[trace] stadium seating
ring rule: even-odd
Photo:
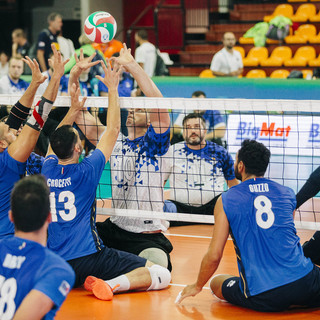
[[[250,49],[246,57],[246,58],[243,59],[243,64],[245,67],[252,66],[257,66],[261,63],[259,62],[266,60],[268,57],[268,52],[267,48],[263,47],[254,47]]]
[[[269,58],[265,60],[261,61],[260,65],[263,66],[270,66],[275,67],[282,66],[285,60],[291,59],[292,57],[292,51],[290,47],[286,46],[279,46],[281,47],[276,47],[272,52]]]
[[[313,74],[312,70],[301,70],[303,74],[303,78],[305,79],[307,78],[311,79]]]
[[[270,74],[270,78],[286,79],[290,73],[288,70],[283,69],[279,69],[274,71]]]
[[[215,76],[213,74],[211,69],[206,69],[202,71],[199,75],[200,78],[214,78]]]
[[[240,52],[242,59],[245,57],[245,52],[244,48],[239,46],[235,46],[234,48],[233,46],[233,49],[238,51],[239,52]]]
[[[266,74],[264,70],[258,69],[253,69],[251,70],[246,74],[246,78],[266,78]]]
[[[274,18],[275,16],[280,15],[282,15],[291,18],[291,17],[293,14],[293,9],[292,5],[288,4],[281,4],[277,6],[272,14],[264,17],[264,21],[267,22],[268,22]]]
[[[319,10],[318,14],[315,15],[311,17],[310,16],[310,20],[309,18],[310,22],[320,22],[320,12]]]
[[[313,59],[308,61],[308,65],[311,67],[320,67],[320,55],[315,59]]]
[[[239,39],[239,43],[242,44],[254,44],[254,38],[250,38],[240,37]]]
[[[308,2],[308,0],[286,0],[289,2]],[[319,0],[319,1],[320,1],[320,0]]]
[[[320,31],[317,35],[313,36],[309,36],[309,40],[308,38],[309,43],[319,44],[320,42]]]
[[[299,26],[294,35],[290,35],[285,38],[285,42],[289,44],[290,43],[307,43],[311,37],[315,37],[317,32],[316,28],[314,25],[310,24],[304,24],[300,26]]]
[[[290,19],[294,22],[305,22],[309,20],[314,16],[316,15],[316,9],[315,5],[310,3],[306,3],[299,6],[295,14],[290,17]]]
[[[304,46],[299,48],[298,49],[293,58],[288,60],[284,61],[284,65],[288,67],[297,67],[301,66],[302,67],[307,66],[308,61],[316,58],[316,52],[314,47],[308,46]]]

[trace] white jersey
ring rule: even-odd
[[[112,179],[112,208],[143,210],[163,211],[163,189],[165,178],[162,169],[165,165],[166,158],[163,156],[168,152],[170,141],[170,128],[164,134],[156,134],[151,125],[145,135],[130,141],[120,133],[112,154],[110,158],[111,173]],[[149,219],[122,217],[111,217],[111,221],[121,228],[128,231],[138,233],[142,232],[159,230],[166,231],[169,225],[167,221],[159,219]]]
[[[0,94],[22,94],[25,92],[29,85],[27,82],[21,79],[20,79],[16,82],[14,82],[10,79],[8,75],[4,76],[0,79]]]
[[[213,71],[224,72],[222,73],[228,74],[243,68],[243,64],[241,55],[237,50],[233,50],[233,53],[229,53],[224,47],[223,49],[216,53],[213,58],[211,64],[210,69]]]
[[[172,157],[171,164],[169,181],[171,190],[169,199],[193,206],[200,206],[206,204],[216,196],[222,193],[225,189],[225,184],[226,180],[232,180],[235,178],[232,158],[224,148],[208,140],[206,146],[199,150],[192,150],[183,142],[177,143],[171,146],[169,151],[167,157]]]
[[[149,75],[147,76],[152,77],[154,74],[156,63],[156,49],[154,45],[149,42],[146,42],[142,44],[135,50],[135,60],[139,63],[143,63],[144,65],[144,71]]]

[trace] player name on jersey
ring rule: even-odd
[[[3,267],[11,269],[20,269],[23,262],[25,261],[26,257],[24,256],[18,256],[12,255],[8,253],[7,252],[5,259],[3,263]]]
[[[65,179],[47,179],[47,185],[50,187],[54,187],[63,188],[71,185],[71,177],[69,177]]]
[[[250,192],[269,192],[269,187],[267,183],[263,183],[261,184],[250,184],[249,186]]]

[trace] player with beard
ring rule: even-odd
[[[186,116],[183,121],[183,137],[185,141],[172,145],[167,156],[171,167],[166,171],[169,175],[169,179],[171,191],[170,198],[165,201],[164,211],[171,212],[212,215],[214,207],[218,197],[224,191],[225,181],[229,187],[239,184],[235,177],[232,158],[224,148],[213,142],[205,140],[206,133],[205,122],[204,118],[198,113],[191,113]],[[171,226],[190,224],[176,221],[172,221]]]

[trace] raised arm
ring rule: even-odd
[[[121,49],[119,57],[112,59],[116,61],[126,69],[126,71],[130,72],[134,78],[137,82],[140,88],[147,97],[163,97],[160,91],[152,80],[135,60],[131,54],[131,49],[127,49],[126,44],[123,44],[124,47]],[[169,129],[170,123],[170,117],[167,109],[151,109],[150,112],[150,121],[156,133],[163,133]]]
[[[20,134],[16,141],[13,142],[8,148],[8,153],[16,160],[22,162],[26,161],[33,150],[35,146],[41,130],[47,118],[57,94],[59,87],[60,79],[64,73],[64,66],[67,61],[63,62],[60,52],[57,51],[53,44],[52,48],[54,55],[52,62],[54,71],[50,82],[42,98],[35,107],[33,112]],[[19,101],[22,105],[30,108],[34,99],[35,94],[39,85],[47,78],[42,75],[37,62],[28,58],[24,61],[28,64],[32,71],[32,80],[29,87],[23,96]]]
[[[97,149],[101,150],[105,156],[106,162],[108,161],[110,157],[117,139],[120,129],[121,122],[120,121],[120,109],[118,91],[119,80],[121,71],[121,67],[116,63],[114,65],[112,70],[109,61],[107,61],[107,67],[102,63],[103,68],[105,73],[105,77],[95,76],[108,87],[108,101],[107,124],[107,128],[97,145]]]

